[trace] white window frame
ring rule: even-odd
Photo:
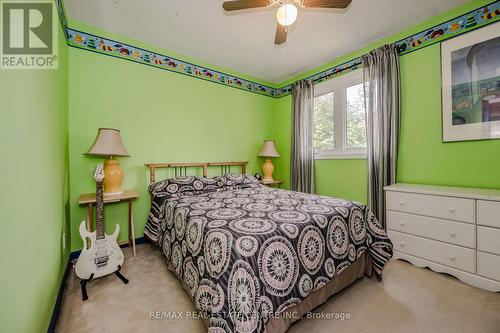
[[[315,152],[315,159],[366,159],[367,155],[366,148],[362,149],[346,148],[347,138],[347,103],[346,88],[363,83],[363,70],[357,70],[352,72],[330,80],[320,83],[315,86],[315,97],[327,94],[333,92],[334,96],[334,141],[335,149],[327,149]]]

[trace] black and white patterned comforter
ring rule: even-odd
[[[360,203],[333,198],[265,187],[256,183],[251,177],[239,175],[242,179],[232,176],[209,178],[188,177],[156,183],[149,187],[154,196],[151,211],[144,233],[161,248],[167,258],[170,268],[187,286],[197,309],[209,315],[210,319],[209,332],[263,332],[269,316],[276,316],[286,309],[299,303],[310,293],[320,288],[348,267],[367,250],[372,261],[374,274],[380,279],[383,267],[392,255],[392,245],[381,225],[367,207]]]

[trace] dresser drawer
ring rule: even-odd
[[[478,252],[477,256],[478,264],[477,266],[478,270],[478,275],[495,280],[500,281],[500,256],[490,254],[481,252]]]
[[[500,255],[500,229],[478,226],[477,229],[477,234],[478,250],[492,253]]]
[[[475,261],[476,253],[474,250],[427,239],[402,233],[395,231],[389,230],[388,234],[394,246],[394,250],[432,261],[455,268],[472,273],[475,273]]]
[[[500,202],[477,200],[477,224],[480,225],[495,227],[496,228],[500,228]]]
[[[474,200],[458,198],[408,193],[392,191],[386,192],[387,204],[387,209],[391,210],[416,214],[470,223],[474,223],[474,214],[475,204]]]
[[[389,229],[402,232],[413,235],[420,236],[471,248],[475,248],[475,226],[472,224],[446,220],[422,216],[387,210],[387,225]]]

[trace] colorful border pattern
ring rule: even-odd
[[[281,98],[291,93],[291,84],[277,89],[235,76],[168,56],[102,37],[76,30],[67,27],[66,15],[64,9],[63,0],[56,0],[62,26],[66,34],[68,45],[74,47],[143,64],[235,88],[275,98]],[[410,36],[396,42],[401,55],[409,53],[489,24],[500,21],[500,0],[496,1],[426,30]],[[317,84],[362,67],[361,58],[356,58],[342,64],[334,66],[306,78]]]
[[[362,67],[361,58],[356,58],[349,61],[336,66],[335,66],[306,78],[308,80],[312,80],[315,84],[323,82],[331,79],[342,74],[346,74]],[[278,98],[291,94],[291,84],[283,87],[278,88],[275,96]]]
[[[67,41],[67,26],[68,28],[67,22],[63,1],[64,0],[56,0],[56,5],[60,23],[63,31]]]
[[[500,20],[500,1],[495,2],[472,11],[458,17],[406,38],[397,42],[398,47],[401,55],[414,51],[423,47],[428,46],[440,41],[451,38],[494,22]]]

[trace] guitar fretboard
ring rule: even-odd
[[[102,181],[96,181],[96,237],[97,239],[101,239],[105,238],[104,223],[104,213],[103,192],[103,188]]]

